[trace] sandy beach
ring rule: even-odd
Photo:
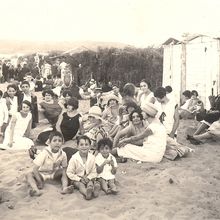
[[[220,219],[220,172],[219,168],[220,154],[219,142],[211,142],[201,145],[192,145],[185,139],[186,131],[192,131],[193,127],[196,123],[191,120],[181,120],[178,132],[178,140],[182,143],[196,150],[186,157],[173,161],[165,159],[159,164],[142,163],[138,164],[134,161],[130,160],[126,163],[120,164],[116,175],[118,188],[120,192],[118,195],[106,195],[102,191],[98,198],[90,201],[84,200],[79,192],[75,190],[74,194],[66,195],[60,194],[60,184],[55,182],[51,182],[45,185],[42,196],[34,198],[29,196],[28,191],[28,187],[25,181],[25,174],[31,170],[32,162],[28,155],[27,151],[0,151],[0,219],[5,220],[31,219],[36,220],[50,220],[73,219],[87,220],[91,219],[102,220],[116,219],[123,220],[148,220],[171,219],[175,220],[182,219]],[[85,112],[88,108],[88,101],[80,101],[80,111]],[[33,135],[37,135],[44,125],[42,125],[33,131]]]

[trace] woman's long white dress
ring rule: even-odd
[[[143,146],[141,147],[136,145],[130,144],[128,144],[121,148],[117,148],[117,152],[120,157],[135,159],[136,160],[146,162],[152,162],[156,163],[161,161],[165,152],[166,148],[166,143],[167,139],[166,130],[165,128],[156,117],[148,127],[152,132],[153,134],[145,138],[143,142]]]
[[[5,132],[5,135],[3,143],[3,147],[0,148],[2,148],[14,150],[27,149],[34,145],[33,141],[30,139],[26,137],[24,137],[24,135],[27,129],[29,124],[32,119],[32,115],[30,112],[26,117],[22,117],[21,113],[19,112],[17,112],[13,117],[17,118],[16,119],[16,123],[14,128],[13,143],[12,147],[10,148],[9,149],[8,145],[10,141],[10,134],[11,120]]]

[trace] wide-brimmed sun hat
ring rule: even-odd
[[[142,111],[143,111],[149,115],[153,117],[155,117],[158,112],[158,111],[156,107],[153,103],[146,103],[142,106],[141,107]]]
[[[103,121],[102,116],[102,111],[100,107],[96,106],[92,106],[89,110],[88,116],[91,116],[97,119],[99,119]]]

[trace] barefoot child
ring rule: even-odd
[[[79,189],[79,192],[84,195],[85,199],[88,200],[92,199],[92,197],[98,197],[100,187],[98,183],[95,180],[97,176],[95,162],[95,158],[93,154],[89,152],[89,150],[91,146],[91,140],[86,136],[79,136],[77,140],[78,152],[73,155],[69,162],[67,169],[67,175],[73,183],[74,186]]]
[[[118,192],[115,183],[115,176],[117,169],[117,163],[115,157],[109,152],[111,152],[113,143],[112,142],[109,138],[102,138],[98,143],[98,150],[99,152],[95,159],[96,163],[96,167],[98,175],[99,180],[101,185],[102,190],[107,194],[111,194],[109,193],[115,194]]]
[[[43,193],[39,190],[43,188],[44,181],[49,180],[47,179],[53,180],[59,178],[61,178],[62,188],[61,192],[62,194],[71,193],[73,188],[72,186],[68,187],[68,179],[66,175],[67,159],[66,152],[62,151],[61,147],[63,142],[63,138],[61,133],[56,131],[50,134],[49,139],[49,146],[43,149],[43,151],[39,154],[37,156],[33,161],[35,166],[34,167],[32,172],[28,174],[27,175],[27,181],[31,188],[30,193],[31,196],[39,196]]]

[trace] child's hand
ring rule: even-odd
[[[112,165],[110,166],[114,167],[114,162],[112,158],[111,159],[109,165]]]
[[[85,177],[82,177],[80,181],[84,184],[86,184],[90,181],[87,177],[83,176]]]

